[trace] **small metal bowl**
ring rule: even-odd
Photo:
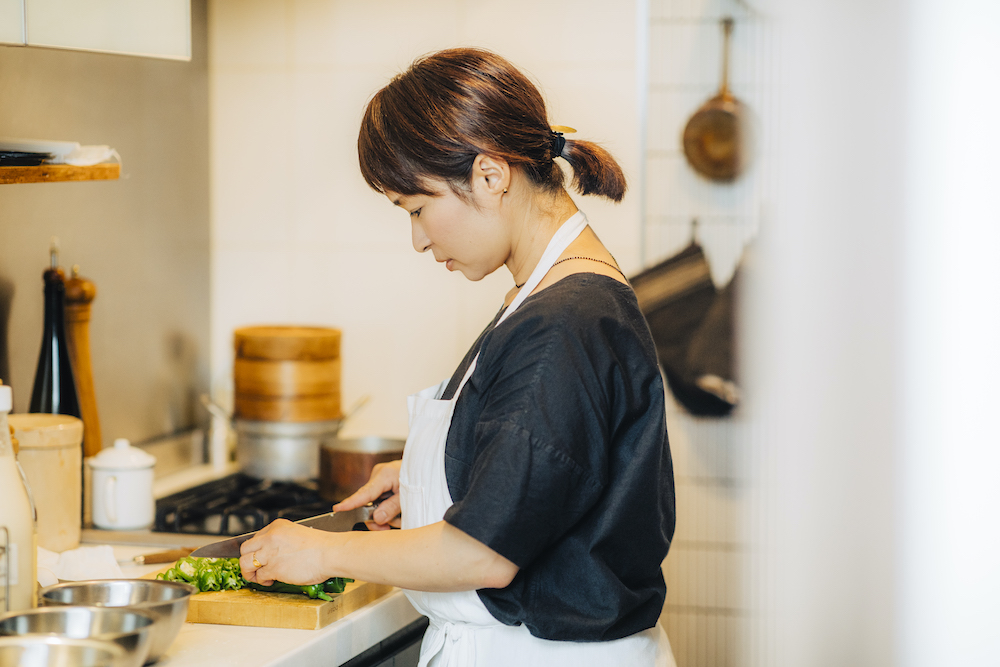
[[[179,632],[186,618],[191,595],[198,592],[196,587],[186,583],[149,579],[110,579],[72,582],[53,585],[40,590],[39,601],[44,606],[80,606],[125,607],[148,614],[153,618],[148,662],[154,662],[162,657]]]
[[[124,649],[127,659],[121,663],[123,667],[141,667],[149,656],[153,618],[148,614],[125,608],[95,607],[43,607],[0,616],[0,636],[52,635],[80,639],[94,639],[113,642]]]
[[[94,639],[84,639],[43,635],[25,635],[13,637],[0,637],[0,667],[63,667],[67,666],[80,667],[120,667],[125,664],[126,655],[125,650],[113,642]]]

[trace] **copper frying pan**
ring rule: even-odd
[[[723,182],[733,180],[743,171],[749,160],[747,121],[747,112],[744,105],[731,94],[728,85],[729,45],[733,24],[733,18],[727,18],[722,21],[724,35],[722,80],[718,94],[704,103],[688,121],[683,134],[683,144],[685,155],[693,168],[710,179]]]

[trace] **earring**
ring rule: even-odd
[[[507,194],[508,190],[509,189],[505,188],[503,190],[503,194]]]

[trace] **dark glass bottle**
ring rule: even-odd
[[[53,241],[50,250],[50,266],[43,274],[45,302],[43,336],[29,409],[30,413],[49,413],[71,415],[79,418],[81,415],[76,387],[67,346],[64,323],[65,277],[59,266],[57,242]]]

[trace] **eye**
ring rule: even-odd
[[[410,216],[419,218],[422,210],[422,207],[410,212]]]

